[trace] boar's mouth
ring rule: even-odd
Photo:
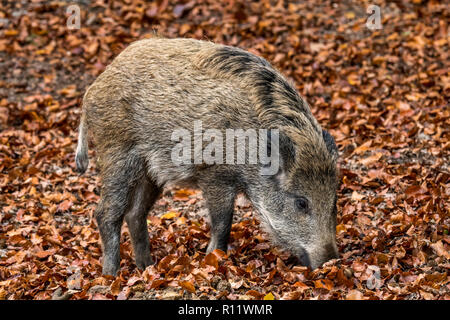
[[[291,254],[287,260],[286,263],[288,264],[299,265],[312,268],[311,267],[311,262],[310,257],[306,250],[302,248],[301,248],[296,252],[291,252]]]
[[[296,264],[300,264],[307,267],[311,267],[311,261],[309,255],[305,249],[301,247],[300,247],[297,252],[293,253],[296,255],[294,257]]]
[[[276,233],[277,229],[270,217],[269,213],[265,210],[263,206],[257,205],[256,207],[259,213],[262,217],[265,222],[275,233],[270,233],[272,238],[281,248],[285,248],[293,254],[293,259],[295,264],[299,264],[307,267],[311,267],[311,261],[309,255],[305,249],[301,246],[293,248],[291,245],[279,237],[278,237]]]

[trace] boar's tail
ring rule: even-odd
[[[79,126],[78,141],[76,152],[75,160],[76,164],[76,170],[81,174],[85,172],[87,168],[89,163],[88,154],[87,128],[87,125],[84,112],[81,117],[81,121]]]

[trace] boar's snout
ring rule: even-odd
[[[326,246],[312,250],[300,250],[300,254],[297,257],[299,263],[305,266],[309,267],[313,270],[320,267],[326,262],[330,260],[338,258],[339,256],[337,248],[335,244],[327,244]]]

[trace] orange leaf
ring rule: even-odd
[[[217,270],[218,266],[218,259],[216,255],[212,252],[205,256],[205,263],[208,265],[215,267]]]
[[[342,232],[345,232],[346,230],[346,228],[344,224],[340,224],[336,226],[336,233],[339,234]]]
[[[17,30],[9,29],[11,30],[5,30],[4,33],[5,36],[14,36],[18,34],[20,32]]]
[[[449,251],[445,249],[443,242],[441,240],[433,244],[431,244],[432,249],[433,248],[437,255],[444,257],[447,259],[450,259],[450,255]]]
[[[49,250],[45,250],[39,251],[34,255],[37,256],[39,258],[45,258],[49,256],[54,254],[56,251],[55,249],[51,249]]]
[[[294,286],[300,289],[301,291],[309,289],[310,287],[305,284],[302,282],[297,281],[297,282],[294,283]]]
[[[117,277],[111,284],[110,288],[111,292],[113,295],[117,295],[119,294],[121,289],[120,286],[120,277]]]
[[[180,212],[168,211],[170,212],[168,212],[162,216],[161,215],[161,219],[172,219],[180,215]]]
[[[361,163],[366,166],[378,161],[382,156],[383,154],[380,152],[365,158],[359,161]]]
[[[363,144],[355,149],[354,148],[353,154],[361,154],[370,149],[371,143],[372,145],[372,140],[369,140]]]
[[[166,283],[166,280],[156,279],[157,280],[153,280],[151,284],[150,289],[155,289],[159,287],[163,284]]]
[[[190,189],[178,189],[180,190],[176,190],[174,194],[173,199],[177,201],[185,201],[189,200],[189,196],[195,194],[195,191],[194,191]]]
[[[346,296],[346,300],[361,300],[363,299],[363,295],[360,291],[356,290],[350,290]]]
[[[183,288],[188,291],[192,293],[196,293],[194,292],[196,291],[194,286],[191,282],[187,281],[179,281],[178,284]]]
[[[6,300],[6,298],[7,292],[2,288],[0,288],[0,300]]]
[[[69,208],[74,204],[69,200],[64,200],[63,202],[58,205],[58,210],[61,211],[65,211],[69,210]]]
[[[255,290],[250,290],[246,292],[246,295],[252,296],[256,298],[256,299],[260,299],[262,296],[263,295],[259,292]]]
[[[353,191],[351,198],[354,201],[359,201],[363,199],[364,197],[364,195],[360,194],[356,191]]]
[[[327,290],[331,290],[333,287],[333,282],[327,279],[322,279],[314,281],[315,284],[315,288],[323,288]]]

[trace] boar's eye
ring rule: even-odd
[[[308,207],[308,200],[306,198],[302,197],[299,197],[295,199],[295,206],[297,210],[302,211],[307,211]]]

